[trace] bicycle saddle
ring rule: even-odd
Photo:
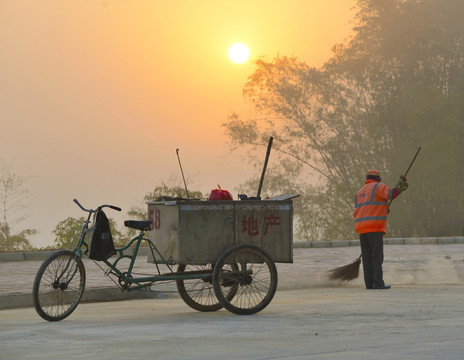
[[[126,220],[128,221],[124,221],[124,225],[127,227],[143,231],[151,230],[150,229],[152,225],[152,222],[148,220],[146,221],[142,221]]]

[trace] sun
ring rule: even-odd
[[[235,63],[239,64],[243,63],[248,59],[249,55],[249,50],[247,46],[243,44],[239,43],[236,43],[229,48],[229,58]]]

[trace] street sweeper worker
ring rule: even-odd
[[[383,278],[383,272],[382,268],[384,256],[383,249],[383,236],[386,231],[389,202],[395,198],[402,192],[406,190],[408,186],[406,178],[402,177],[394,188],[390,188],[381,182],[380,171],[373,169],[369,169],[366,175],[366,181],[364,185],[355,196],[354,223],[354,227],[360,238],[362,260],[365,285],[367,289],[389,289],[391,285],[385,285]]]

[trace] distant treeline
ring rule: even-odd
[[[375,168],[381,170],[383,182],[393,187],[420,145],[423,149],[408,176],[409,189],[392,203],[387,237],[442,236],[461,235],[464,224],[464,193],[460,189],[464,176],[464,21],[464,0],[357,0],[353,37],[344,43],[333,47],[333,57],[320,68],[315,68],[292,57],[278,56],[271,60],[259,59],[244,89],[244,97],[255,106],[256,116],[244,120],[234,112],[224,126],[234,146],[250,146],[250,160],[259,166],[270,134],[275,138],[272,158],[275,166],[269,166],[263,191],[269,193],[297,192],[302,195],[295,203],[298,228],[296,236],[308,240],[350,239],[355,237],[352,218],[354,195],[364,182],[366,169]],[[257,189],[257,178],[244,185]]]

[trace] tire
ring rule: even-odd
[[[70,315],[77,307],[84,291],[86,278],[84,264],[80,258],[76,258],[76,254],[69,250],[63,250],[54,253],[47,259],[46,259],[37,272],[33,286],[33,300],[34,306],[38,314],[44,319],[48,321],[59,321],[64,319]]]
[[[187,273],[192,275],[199,274],[210,274],[209,276],[205,277],[189,279],[184,279],[176,280],[177,287],[179,294],[185,303],[192,308],[198,311],[205,312],[210,312],[219,310],[223,307],[216,297],[212,283],[212,279],[213,265],[209,264],[205,265],[191,265],[179,264],[177,271],[179,273]],[[229,287],[223,290],[227,298],[232,298],[235,294],[237,288]],[[237,264],[234,264],[233,269],[238,270]]]
[[[244,244],[239,244],[227,250],[218,260],[213,272],[213,285],[216,296],[225,309],[233,313],[241,315],[249,315],[254,314],[262,310],[270,303],[274,296],[276,291],[278,278],[277,271],[274,261],[268,256],[266,252],[256,246]],[[235,288],[235,296],[228,298],[224,292],[224,283]],[[230,264],[238,264],[238,271],[230,272]]]

